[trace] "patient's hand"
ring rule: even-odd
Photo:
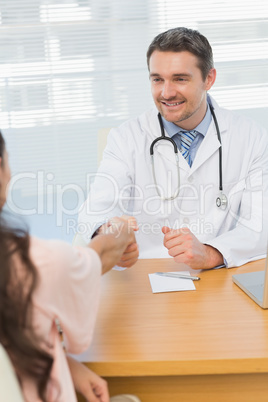
[[[88,401],[93,402],[109,402],[109,393],[108,389],[107,382],[85,366],[67,355],[67,360],[73,381],[76,391],[82,394]]]
[[[117,265],[121,267],[128,268],[135,264],[137,262],[139,255],[139,251],[137,243],[135,241],[127,247],[123,254],[121,258],[117,263]],[[114,226],[114,230],[116,231],[116,226],[118,221],[119,221],[117,217],[110,219],[107,224],[102,225],[98,232],[101,234],[102,233],[107,233],[110,229],[111,231],[111,226]],[[130,230],[136,231],[139,229],[138,226],[137,222],[135,218],[131,216],[124,215],[119,218],[127,222]]]
[[[127,247],[121,258],[118,262],[117,265],[121,267],[129,268],[137,262],[139,255],[139,251],[137,243],[133,243]]]

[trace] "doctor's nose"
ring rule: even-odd
[[[164,99],[170,99],[176,97],[176,90],[173,84],[171,83],[165,82],[163,85],[162,89],[161,94]]]

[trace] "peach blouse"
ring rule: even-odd
[[[30,255],[39,273],[39,284],[33,296],[34,312],[34,324],[36,333],[45,341],[41,344],[53,356],[54,360],[49,388],[49,401],[66,402],[72,402],[77,400],[65,355],[55,323],[55,318],[59,319],[64,335],[64,340],[67,353],[78,354],[87,349],[91,341],[99,301],[101,270],[101,262],[97,253],[89,248],[74,247],[61,241],[55,240],[42,240],[35,238],[31,238]],[[40,402],[35,385],[28,378],[22,378],[22,387],[26,402]]]

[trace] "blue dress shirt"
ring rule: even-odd
[[[197,151],[207,132],[211,121],[212,119],[212,115],[209,106],[207,102],[207,110],[204,118],[193,130],[197,132],[196,138],[193,141],[189,149],[189,152],[192,163],[193,162],[196,155]],[[170,122],[166,120],[162,117],[164,127],[168,135],[175,140],[174,136],[180,131],[185,131],[185,129],[181,128],[177,125],[174,123]],[[180,142],[180,134],[179,136],[179,145],[176,140],[175,142],[176,142],[179,149],[181,149]]]

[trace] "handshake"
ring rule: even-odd
[[[167,249],[169,254],[173,258],[175,262],[185,264],[194,269],[208,269],[223,264],[223,256],[218,250],[211,246],[200,242],[188,228],[172,229],[166,226],[161,229],[164,235],[163,244]],[[139,251],[134,232],[138,230],[138,225],[135,217],[123,215],[120,219],[117,217],[113,218],[98,229],[98,235],[92,240],[91,244],[96,240],[108,237],[112,237],[114,242],[114,251],[118,250],[117,258],[114,264],[120,267],[129,268],[136,263],[139,256]]]
[[[90,242],[89,247],[94,249],[99,255],[102,261],[103,273],[109,270],[115,265],[126,268],[128,268],[135,264],[139,256],[139,251],[134,232],[138,230],[138,226],[135,217],[125,216],[119,217],[115,217],[110,220],[99,228],[97,233],[98,235]]]
[[[208,269],[223,264],[223,256],[218,250],[211,246],[201,243],[191,231],[187,228],[174,229],[164,226],[162,232],[164,236],[163,240],[163,244],[167,249],[170,256],[178,263],[183,263],[194,269]],[[114,240],[121,245],[121,254],[114,265],[127,268],[131,267],[137,260],[139,256],[139,252],[135,237],[134,231],[138,231],[138,225],[136,219],[133,217],[124,215],[119,218],[117,217],[113,218],[107,223],[101,226],[98,230],[98,237],[107,236],[114,236]]]

